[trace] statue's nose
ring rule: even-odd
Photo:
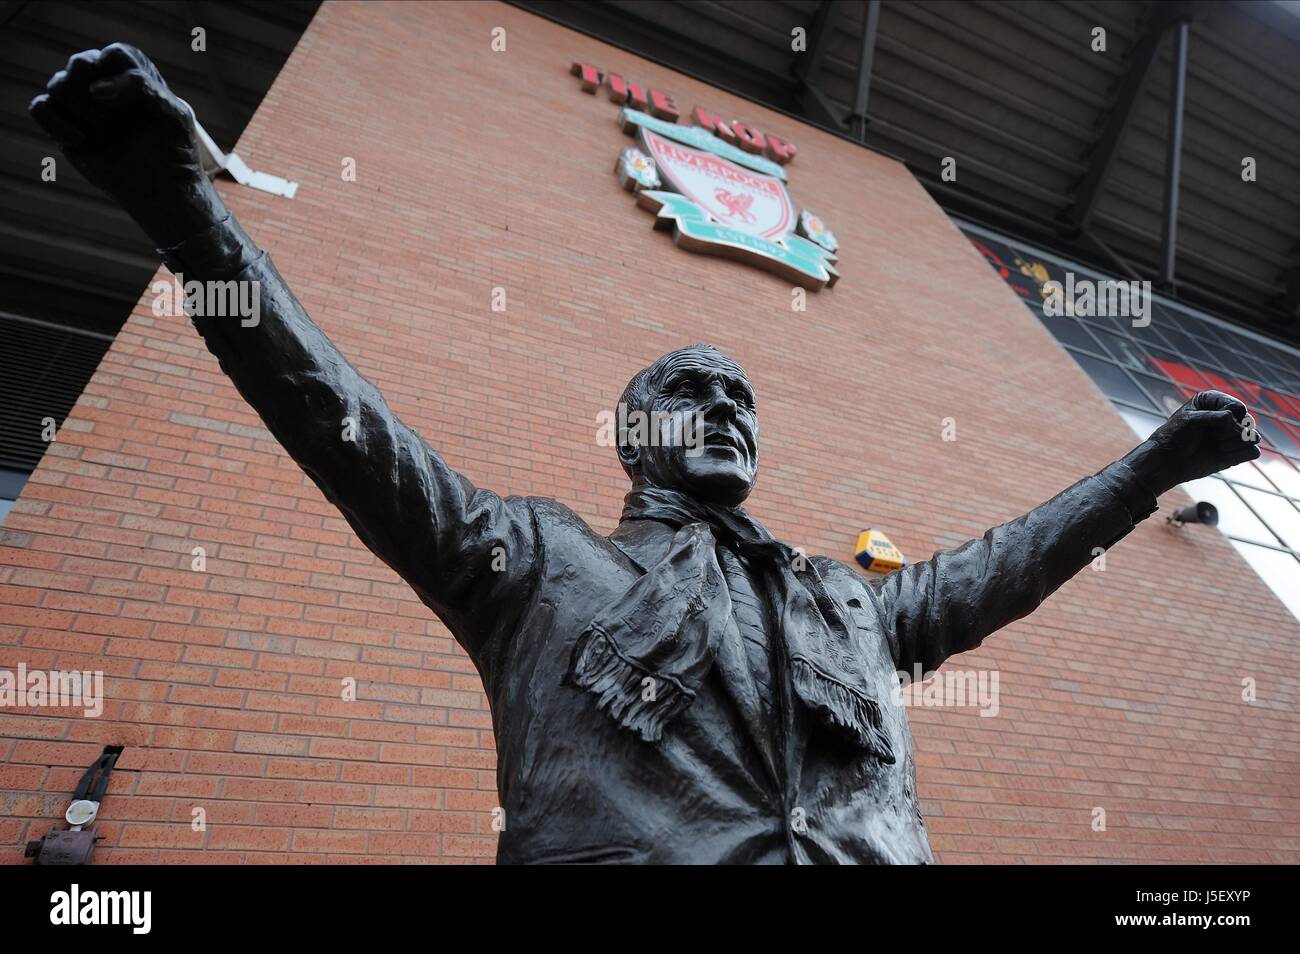
[[[737,406],[735,401],[731,398],[723,387],[719,385],[714,385],[707,395],[705,408],[707,416],[712,417],[734,418]]]

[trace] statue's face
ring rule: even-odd
[[[758,424],[754,392],[740,366],[716,351],[692,350],[669,356],[656,375],[651,410],[684,422],[680,441],[664,441],[635,449],[640,479],[649,484],[678,490],[699,499],[730,506],[744,502],[756,482],[758,459]]]

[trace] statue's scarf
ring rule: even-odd
[[[659,741],[665,725],[691,704],[709,670],[726,627],[735,627],[728,590],[715,548],[724,545],[749,559],[758,586],[770,597],[778,623],[777,632],[797,697],[830,728],[889,764],[895,761],[890,743],[882,728],[881,705],[851,640],[847,617],[811,562],[775,538],[743,509],[708,505],[666,488],[633,489],[626,497],[623,520],[657,520],[678,530],[666,555],[589,623],[575,645],[566,681],[594,695],[599,709],[646,741]]]

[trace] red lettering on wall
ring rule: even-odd
[[[573,62],[570,70],[571,74],[581,78],[581,85],[584,92],[594,94],[601,83],[602,75],[600,70],[590,64],[579,62]]]
[[[730,125],[736,136],[737,144],[744,150],[751,153],[760,154],[765,150],[765,140],[761,133],[749,126],[738,121],[733,121]]]
[[[611,73],[607,77],[607,84],[609,88],[611,101],[619,105],[628,104],[639,110],[645,110],[647,105],[647,98],[638,84],[626,81],[620,75]]]
[[[658,119],[676,123],[681,116],[674,97],[660,90],[650,89],[648,94],[637,84],[616,73],[608,73],[588,63],[574,61],[570,69],[571,75],[580,76],[584,92],[593,93],[602,85],[608,89],[609,99],[614,103],[649,112]],[[691,113],[693,122],[727,142],[754,154],[764,154],[781,165],[792,162],[798,153],[795,145],[778,137],[764,134],[755,128],[739,121],[725,122],[717,115],[697,105]]]
[[[696,106],[691,115],[694,123],[729,143],[734,144],[736,140],[735,134],[727,123],[723,121],[717,114],[710,113],[700,106]]]
[[[782,165],[787,164],[793,160],[797,152],[793,144],[788,143],[768,133],[765,137],[766,146],[765,151],[768,157]]]
[[[649,93],[650,113],[657,118],[671,122],[676,122],[679,116],[678,110],[672,97],[658,90],[651,89]]]

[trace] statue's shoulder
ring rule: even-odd
[[[584,518],[562,503],[550,497],[527,497],[526,502],[532,513],[535,532],[540,544],[540,555],[548,579],[569,579],[574,572],[589,586],[596,580],[616,584],[619,593],[630,584],[644,567],[637,559],[657,559],[652,552],[647,556],[646,545],[652,542],[647,533],[626,533],[628,526],[624,522],[614,534],[607,536],[594,530]]]
[[[870,584],[856,569],[844,562],[825,556],[813,556],[808,559],[817,569],[826,586],[833,588],[844,601],[856,598],[860,600],[866,596]]]
[[[530,497],[523,498],[532,514],[536,529],[544,543],[558,544],[566,541],[570,544],[604,542],[605,536],[594,531],[583,517],[564,504],[550,497]]]

